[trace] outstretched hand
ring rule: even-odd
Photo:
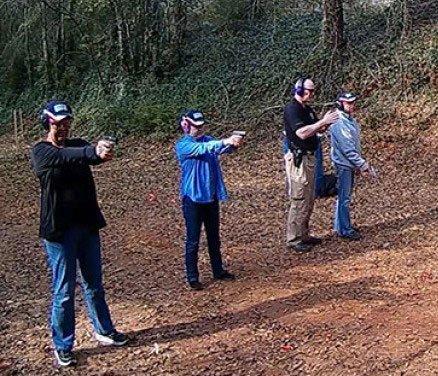
[[[98,157],[104,161],[108,161],[112,159],[114,155],[113,150],[113,143],[103,140],[98,141],[98,142],[96,146],[96,153]]]
[[[237,148],[237,147],[241,146],[241,145],[243,141],[243,137],[238,135],[233,135],[225,139],[224,140],[224,144],[227,145],[233,146]]]

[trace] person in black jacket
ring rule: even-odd
[[[319,143],[317,133],[324,133],[329,125],[336,121],[338,117],[337,113],[329,111],[319,121],[315,112],[310,105],[313,100],[315,87],[313,82],[307,75],[299,78],[293,88],[293,99],[284,107],[284,125],[288,150],[284,157],[288,182],[289,195],[291,202],[286,227],[286,246],[298,252],[306,252],[311,250],[313,246],[321,243],[321,239],[310,235],[309,228],[309,222],[313,209],[315,194],[315,153],[318,149]]]
[[[127,337],[115,330],[105,298],[102,282],[101,253],[99,231],[106,224],[97,202],[95,186],[90,165],[95,165],[111,160],[113,156],[113,145],[107,141],[99,141],[95,147],[82,139],[72,139],[68,138],[72,115],[71,107],[64,101],[49,101],[42,110],[41,119],[47,134],[44,140],[35,144],[31,152],[31,161],[33,169],[39,179],[41,188],[41,205],[39,233],[52,271],[53,298],[52,302],[51,325],[56,358],[60,366],[74,365],[76,360],[72,352],[75,330],[74,303],[77,263],[80,269],[84,294],[90,318],[94,328],[96,339],[104,344],[123,345],[127,342]]]

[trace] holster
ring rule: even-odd
[[[291,148],[291,151],[293,155],[293,162],[295,167],[298,168],[299,168],[301,164],[303,159],[304,153],[301,149],[295,148]]]

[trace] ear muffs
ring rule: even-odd
[[[295,87],[295,94],[299,95],[301,98],[304,94],[304,82],[305,80],[301,77],[298,81]]]
[[[184,133],[188,133],[190,128],[188,122],[186,118],[187,110],[183,110],[185,111],[181,112],[177,120],[177,129],[183,132]]]
[[[180,122],[180,126],[183,132],[185,133],[189,133],[191,125],[189,121],[183,116]]]
[[[41,124],[45,130],[49,130],[50,126],[50,119],[46,112],[44,108],[40,110],[39,113],[38,113]]]
[[[304,75],[305,76],[300,76],[300,77],[295,85],[295,94],[296,94],[301,97],[304,95],[305,91],[304,85],[306,80],[310,79],[310,76]]]

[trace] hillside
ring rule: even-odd
[[[62,370],[65,375],[172,375],[185,376],[398,375],[433,376],[438,370],[438,165],[438,75],[438,2],[412,0],[414,15],[409,29],[403,22],[399,1],[345,0],[346,49],[339,58],[320,47],[322,10],[318,1],[261,0],[253,3],[273,5],[262,8],[250,18],[241,17],[241,0],[196,1],[192,4],[224,4],[192,10],[180,65],[168,57],[169,67],[136,73],[122,71],[108,41],[114,42],[107,4],[122,4],[126,13],[135,8],[128,2],[80,0],[73,14],[65,14],[66,32],[76,31],[72,25],[84,28],[89,35],[75,34],[77,44],[58,80],[49,88],[41,61],[40,41],[34,42],[32,80],[28,81],[22,30],[33,30],[32,38],[41,38],[40,21],[47,16],[32,2],[0,2],[0,9],[14,8],[0,28],[0,375],[55,375],[49,326],[50,276],[45,255],[38,240],[39,189],[29,165],[29,148],[42,134],[35,112],[47,97],[68,97],[75,110],[74,133],[94,142],[102,133],[115,133],[121,139],[115,160],[93,168],[99,201],[109,226],[102,231],[104,278],[107,299],[117,328],[129,334],[130,346],[123,348],[100,347],[93,339],[79,285],[76,302],[76,348],[79,363],[76,370]],[[301,71],[312,75],[317,85],[317,110],[322,113],[342,87],[360,93],[358,117],[362,125],[364,153],[380,174],[378,183],[358,178],[353,199],[353,220],[364,235],[363,241],[350,243],[337,239],[332,232],[333,199],[317,200],[310,227],[325,241],[306,255],[285,249],[284,238],[288,202],[281,144],[282,110],[292,83]],[[178,190],[179,172],[173,148],[176,139],[175,118],[181,109],[192,106],[205,109],[213,136],[222,136],[237,128],[248,130],[245,147],[221,160],[231,200],[223,204],[221,230],[224,259],[228,268],[238,276],[235,282],[219,283],[211,278],[204,237],[201,244],[200,271],[206,289],[197,293],[185,287],[183,257],[184,227]],[[15,141],[10,113],[15,109],[24,110],[24,134]],[[101,55],[93,64],[87,59],[90,46]],[[8,39],[9,28],[17,27],[17,35]],[[57,14],[50,7],[46,15]],[[29,6],[24,14],[19,6]]]
[[[365,152],[380,171],[380,181],[376,185],[359,179],[354,199],[354,220],[365,236],[362,242],[348,243],[335,239],[331,231],[332,199],[317,201],[312,223],[315,233],[325,237],[325,243],[302,256],[284,248],[284,225],[287,206],[280,142],[265,125],[249,136],[247,145],[237,153],[222,160],[231,200],[223,206],[222,238],[226,264],[238,277],[237,282],[220,284],[211,280],[205,249],[201,254],[201,274],[208,287],[202,292],[191,292],[185,287],[182,257],[183,225],[178,194],[178,171],[172,144],[133,139],[123,141],[118,159],[94,170],[99,197],[109,225],[103,232],[104,274],[108,300],[119,329],[128,332],[133,341],[129,347],[121,349],[100,347],[92,340],[80,293],[77,302],[77,350],[80,362],[77,373],[91,375],[355,375],[435,375],[437,370],[438,296],[438,269],[437,146],[438,137],[436,126],[420,130],[413,124],[407,122],[364,131]],[[52,367],[51,347],[47,324],[49,304],[49,275],[44,254],[37,240],[38,206],[37,182],[30,172],[26,151],[11,147],[9,138],[1,137],[0,192],[2,199],[0,221],[0,324],[2,339],[0,368],[5,375],[49,375],[58,373]]]
[[[302,2],[264,1],[269,7],[261,9],[259,16],[251,19],[242,18],[240,5],[242,1],[218,0],[214,2],[199,1],[205,8],[191,10],[185,45],[178,53],[183,53],[179,66],[169,56],[168,70],[161,73],[146,71],[137,74],[116,70],[114,51],[102,50],[98,64],[85,64],[82,49],[72,54],[62,80],[54,82],[48,86],[41,68],[35,72],[32,84],[24,82],[23,66],[13,60],[19,58],[21,49],[4,49],[3,73],[0,77],[0,123],[4,125],[0,132],[4,132],[11,123],[11,110],[21,108],[33,126],[31,133],[38,134],[38,128],[35,114],[44,101],[51,97],[68,98],[73,105],[76,115],[76,127],[91,137],[111,131],[122,137],[139,134],[166,137],[173,132],[176,117],[181,109],[193,106],[204,110],[216,122],[243,122],[249,126],[262,114],[272,115],[272,108],[280,108],[288,99],[291,84],[299,74],[305,72],[313,76],[317,85],[317,98],[320,103],[331,102],[342,88],[352,90],[362,95],[367,112],[367,126],[377,126],[384,121],[399,121],[396,103],[415,101],[418,94],[427,96],[433,103],[437,96],[437,75],[438,7],[434,1],[412,1],[412,25],[408,28],[403,23],[401,2],[390,2],[386,5],[367,5],[369,1],[348,1],[344,5],[346,47],[340,58],[334,58],[332,51],[325,50],[320,42],[322,14],[316,1]],[[107,37],[108,22],[95,12],[109,12],[103,1],[96,3],[96,10],[83,9],[85,20],[93,20],[94,29],[86,22],[82,27],[97,39]],[[105,77],[99,79],[96,69]],[[72,38],[78,34],[73,28]]]

